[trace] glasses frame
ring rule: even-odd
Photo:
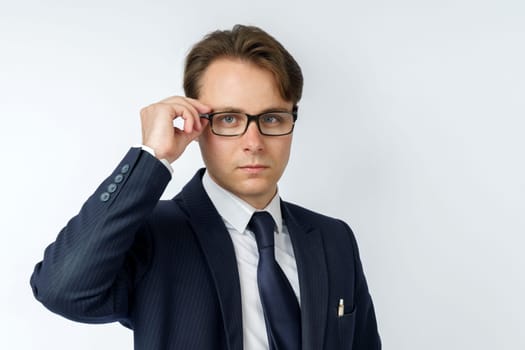
[[[268,136],[281,136],[288,135],[292,133],[294,129],[295,123],[298,117],[298,106],[294,106],[291,112],[287,111],[277,110],[270,110],[259,114],[253,115],[246,113],[240,112],[222,111],[202,114],[198,114],[200,118],[208,119],[212,133],[218,136],[229,137],[241,136],[245,134],[251,122],[254,121],[261,135]],[[231,135],[225,135],[216,133],[213,128],[213,117],[218,114],[227,113],[229,112],[246,115],[247,121],[245,128],[243,132]],[[276,112],[283,113],[290,113],[293,117],[293,121],[291,130],[289,132],[281,134],[268,134],[263,132],[259,123],[260,117],[267,114]]]

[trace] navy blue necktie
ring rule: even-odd
[[[259,252],[259,258],[257,274],[258,286],[264,313],[269,343],[270,350],[301,350],[301,331],[300,310],[298,302],[293,290],[288,280],[280,267],[275,260],[274,245],[274,231],[275,223],[269,212],[255,212],[250,220],[249,227],[255,234]]]

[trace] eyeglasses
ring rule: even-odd
[[[262,135],[271,136],[280,136],[292,133],[294,128],[294,124],[297,119],[297,106],[294,106],[292,112],[282,111],[270,111],[255,115],[239,112],[230,112],[226,111],[203,114],[198,115],[202,118],[208,119],[212,132],[216,135],[229,137],[242,135],[246,132],[251,121],[255,121],[259,131]]]

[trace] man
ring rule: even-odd
[[[133,329],[135,349],[312,349],[381,349],[373,307],[361,265],[355,240],[350,228],[340,220],[330,218],[280,200],[277,184],[287,165],[303,80],[300,68],[291,55],[272,37],[258,28],[238,25],[230,31],[215,31],[195,45],[187,57],[184,80],[185,97],[175,95],[141,110],[143,145],[130,151],[46,250],[43,261],[37,264],[31,279],[34,296],[52,311],[76,321],[94,323],[118,321]],[[177,160],[192,140],[198,141],[205,165],[172,201],[158,201],[173,173],[170,164]],[[183,131],[172,126],[176,116],[184,119]]]

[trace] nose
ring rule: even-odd
[[[261,134],[255,121],[249,123],[248,127],[245,133],[242,137],[244,145],[244,151],[255,152],[263,150],[264,142],[263,136],[265,136]]]

